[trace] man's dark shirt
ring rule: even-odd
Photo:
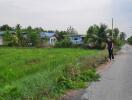
[[[108,49],[112,49],[112,41],[108,41],[107,43],[108,45]]]

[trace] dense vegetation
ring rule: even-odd
[[[47,43],[47,38],[41,39],[40,36],[40,32],[46,31],[40,27],[38,28],[33,28],[29,25],[27,28],[23,28],[18,24],[14,28],[7,25],[0,26],[0,31],[6,32],[3,35],[5,45],[13,47],[13,48],[6,47],[0,48],[0,59],[1,57],[0,64],[0,99],[5,100],[27,99],[44,100],[48,99],[49,100],[56,99],[68,89],[75,89],[85,87],[86,82],[96,81],[99,79],[99,75],[96,72],[96,67],[103,63],[107,60],[107,55],[106,51],[102,50],[103,51],[97,50],[90,50],[78,49],[82,47],[87,48],[105,49],[107,38],[111,38],[116,46],[120,46],[124,43],[126,35],[122,31],[121,33],[117,27],[113,31],[106,26],[108,25],[103,24],[99,25],[101,26],[96,25],[90,26],[88,29],[84,44],[80,45],[73,45],[70,41],[68,37],[70,35],[74,35],[79,34],[74,28],[70,27],[65,31],[54,31],[57,35],[59,37],[55,47],[59,47],[63,49],[55,48],[49,48],[51,49],[45,48],[46,49],[38,48],[34,47],[42,47],[43,43]],[[80,47],[75,49],[72,47]],[[25,47],[31,47],[29,48],[23,48]]]
[[[14,48],[1,48],[0,51],[0,59],[1,57],[0,64],[0,99],[13,100],[20,98],[19,99],[33,98],[39,100],[43,98],[44,100],[47,98],[54,98],[58,95],[64,92],[65,89],[69,89],[80,88],[85,86],[85,82],[97,80],[100,77],[95,73],[97,72],[93,69],[106,60],[106,54],[102,51],[94,50],[72,49],[38,49],[34,48],[30,49]]]
[[[40,32],[45,32],[43,31],[51,32],[55,32],[57,35],[58,41],[55,46],[56,47],[63,47],[61,48],[70,47],[75,47],[77,46],[73,45],[72,44],[68,38],[69,35],[77,35],[78,33],[72,26],[68,27],[66,31],[60,31],[56,30],[56,31],[49,30],[47,31],[40,27],[36,28],[31,28],[33,27],[29,26],[26,28],[22,28],[19,24],[14,28],[13,28],[7,25],[4,25],[0,27],[0,31],[4,31],[5,32],[4,37],[5,45],[13,46],[24,47],[31,47],[29,46],[38,47],[43,47],[47,42],[47,38],[43,39],[40,38]],[[98,49],[104,49],[106,44],[107,39],[109,38],[113,41],[115,46],[120,46],[125,43],[124,42],[126,37],[126,34],[123,32],[119,32],[121,31],[117,28],[115,28],[112,30],[107,27],[107,25],[103,24],[99,24],[101,25],[95,25],[91,26],[88,28],[87,33],[85,39],[85,43],[80,47],[86,47],[86,48],[90,47]],[[11,32],[14,32],[14,34],[11,34]],[[26,35],[23,34],[27,33],[26,34]]]
[[[3,34],[4,40],[4,45],[11,46],[23,47],[38,46],[41,44],[41,40],[39,34],[40,32],[45,31],[41,28],[33,28],[30,26],[29,26],[26,28],[22,28],[22,25],[21,27],[19,23],[15,28],[13,28],[9,27],[12,29],[7,28],[10,26],[6,25],[1,26],[1,31],[2,31],[6,34]]]
[[[132,44],[132,36],[128,38],[127,41],[131,46]]]
[[[93,48],[103,49],[107,46],[105,46],[108,38],[110,38],[113,42],[115,46],[122,46],[120,45],[124,44],[125,38],[126,38],[126,34],[124,32],[120,32],[118,28],[116,28],[112,30],[107,27],[108,26],[104,24],[100,24],[100,26],[96,25],[90,26],[87,32],[87,35],[85,39],[85,43],[88,44],[86,43],[91,43]]]

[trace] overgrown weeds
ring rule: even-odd
[[[73,49],[22,49],[24,50],[18,49],[12,49],[10,48],[9,50],[4,48],[5,49],[0,49],[0,52],[3,52],[3,55],[0,55],[3,59],[1,59],[0,64],[1,71],[0,72],[0,77],[2,77],[2,80],[0,80],[0,99],[7,100],[53,100],[63,94],[64,94],[65,90],[72,89],[84,88],[85,87],[87,82],[95,81],[99,81],[99,76],[96,72],[96,67],[104,61],[105,61],[104,51],[93,50]]]

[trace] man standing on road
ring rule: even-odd
[[[109,59],[111,62],[112,58],[114,60],[113,47],[113,43],[111,39],[109,37],[107,40],[107,47],[109,55]]]

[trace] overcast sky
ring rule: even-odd
[[[132,27],[131,19],[129,18],[132,18],[132,8],[131,3],[132,5],[132,0],[0,0],[0,25],[4,24],[8,24],[14,26],[19,23],[20,24],[25,27],[29,25],[30,25],[34,27],[42,27],[45,29],[51,29],[56,30],[54,29],[65,30],[69,26],[74,26],[72,27],[76,28],[79,33],[85,33],[89,26],[93,24],[97,24],[104,23],[110,26],[111,28],[111,19],[113,16],[115,25],[113,26],[118,27],[122,30],[120,31],[125,31],[126,33],[131,34],[132,30],[128,27]]]

